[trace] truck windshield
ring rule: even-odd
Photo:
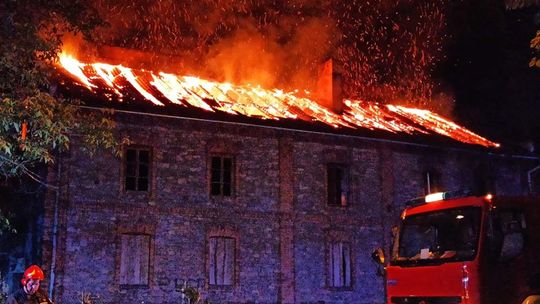
[[[451,261],[473,260],[477,251],[481,218],[481,207],[465,207],[463,208],[456,208],[408,216],[403,220],[400,231],[394,244],[392,259],[392,264],[401,265],[430,264]]]

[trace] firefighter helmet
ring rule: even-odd
[[[26,269],[21,280],[21,283],[25,286],[29,279],[40,280],[44,280],[44,273],[42,269],[38,266],[36,265],[32,265]]]

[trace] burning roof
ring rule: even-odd
[[[114,65],[103,63],[84,63],[63,53],[60,57],[61,70],[90,92],[96,94],[104,94],[107,99],[122,102],[126,93],[136,91],[142,99],[156,107],[163,107],[173,104],[178,106],[194,108],[203,111],[245,116],[268,120],[281,120],[288,119],[322,123],[335,128],[380,130],[396,134],[423,135],[437,134],[463,143],[491,147],[499,147],[499,144],[482,137],[431,111],[396,105],[382,104],[357,100],[344,100],[343,112],[338,114],[316,102],[312,98],[300,97],[298,92],[286,92],[277,89],[269,90],[254,86],[240,86],[227,83],[214,82],[190,76],[182,76],[161,72],[157,73],[141,69],[137,70],[120,65]],[[309,91],[304,94],[309,97]]]

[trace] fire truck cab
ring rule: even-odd
[[[476,304],[483,303],[522,304],[540,303],[540,198],[525,197],[481,196],[461,196],[456,193],[434,193],[423,198],[421,203],[405,209],[402,213],[400,223],[395,234],[388,265],[385,265],[384,251],[379,248],[374,251],[372,257],[385,268],[386,300],[387,304],[403,304],[407,303],[424,304],[432,303],[443,304],[457,303]]]

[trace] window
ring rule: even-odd
[[[150,167],[150,151],[147,149],[142,149],[128,148],[125,152],[125,190],[138,191],[149,191]]]
[[[211,237],[209,240],[209,285],[220,285],[224,286],[229,285],[233,285],[234,279],[235,247],[235,239],[228,237]]]
[[[527,227],[524,214],[522,210],[504,209],[498,209],[491,212],[491,226],[488,231],[489,233],[490,249],[493,255],[492,258],[495,258],[501,261],[508,261],[522,254],[525,244],[525,232]]]
[[[329,287],[351,287],[351,256],[350,247],[349,243],[341,242],[330,243],[329,254]]]
[[[530,194],[535,195],[540,195],[540,171],[536,170],[530,173],[529,182],[529,188]]]
[[[233,158],[229,156],[212,156],[211,159],[211,171],[210,190],[210,194],[214,196],[232,196],[233,180],[233,172],[234,166]]]
[[[150,249],[150,235],[134,234],[121,234],[121,241],[120,272],[120,285],[127,285],[144,286],[148,285],[149,279]]]
[[[423,176],[424,184],[424,191],[426,195],[432,193],[443,191],[442,187],[441,186],[441,178],[439,173],[433,170],[429,170],[424,172]]]
[[[346,206],[348,203],[348,193],[349,189],[348,180],[348,169],[344,166],[333,164],[329,164],[327,168],[327,201],[328,205],[333,206]]]

